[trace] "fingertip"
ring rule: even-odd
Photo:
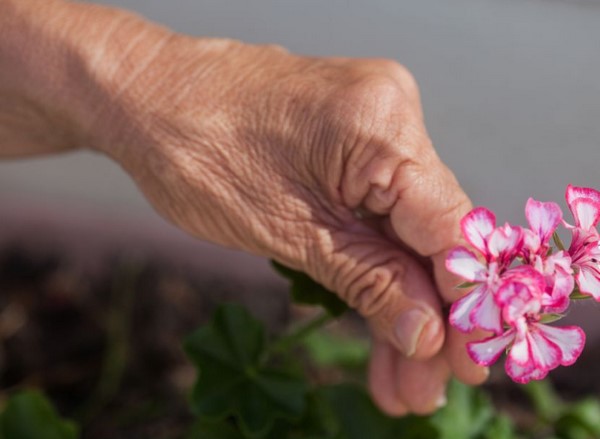
[[[469,334],[465,334],[460,332],[454,328],[450,328],[447,333],[447,342],[444,349],[446,357],[453,374],[457,379],[465,384],[472,385],[479,385],[486,381],[489,376],[489,368],[477,365],[470,357],[467,352],[466,345],[469,341],[478,340],[485,338],[485,333],[481,331],[475,331]]]
[[[480,385],[487,381],[490,373],[489,368],[481,366],[475,365],[475,367],[470,366],[460,370],[452,371],[456,379],[464,384],[473,386]]]
[[[401,358],[398,362],[398,383],[400,396],[406,404],[410,412],[420,415],[426,415],[434,412],[446,404],[446,385],[450,377],[450,371],[446,362],[442,356],[439,355],[426,361],[419,361]]]

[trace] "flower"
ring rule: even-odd
[[[514,381],[521,383],[544,378],[551,370],[561,365],[571,365],[581,355],[585,342],[585,333],[577,326],[556,327],[546,324],[560,318],[569,305],[576,282],[579,291],[600,301],[600,234],[596,228],[600,220],[600,192],[593,189],[569,186],[566,192],[567,202],[575,220],[574,226],[565,222],[560,208],[556,203],[538,201],[530,197],[526,203],[525,212],[529,229],[507,224],[497,228],[495,215],[486,208],[478,207],[467,214],[461,222],[462,234],[475,251],[459,246],[449,252],[445,265],[449,271],[463,277],[474,289],[452,305],[449,318],[451,324],[463,332],[470,332],[476,328],[491,331],[492,335],[485,339],[468,343],[467,350],[473,361],[480,365],[489,366],[499,358],[503,351],[508,351],[504,369]],[[556,250],[552,247],[551,240],[561,222],[573,235],[567,252],[559,239],[555,238]]]
[[[450,323],[458,329],[464,332],[469,332],[477,327],[486,330],[492,331],[498,334],[503,332],[501,310],[494,298],[494,293],[501,283],[503,274],[520,251],[523,239],[522,229],[508,224],[497,228],[495,214],[483,207],[477,207],[470,212],[461,220],[461,228],[465,238],[485,258],[485,263],[481,262],[475,253],[462,246],[457,247],[450,252],[446,261],[446,266],[449,271],[460,276],[476,285],[475,289],[452,305],[450,313]]]
[[[572,276],[571,259],[569,255],[563,251],[549,255],[550,246],[549,241],[562,219],[562,212],[559,206],[553,202],[542,202],[529,198],[526,204],[525,213],[530,229],[523,229],[524,239],[522,253],[523,259],[543,275],[546,283],[545,294],[543,298],[543,303],[548,312],[561,312],[567,309],[569,305],[569,298],[574,286],[574,281]]]
[[[533,379],[543,379],[549,371],[560,365],[572,365],[582,352],[585,341],[585,333],[577,326],[561,327],[553,327],[540,322],[541,315],[545,312],[543,301],[546,285],[543,275],[530,266],[521,266],[507,272],[504,282],[497,292],[495,297],[502,310],[502,316],[509,328],[501,334],[493,336],[485,340],[468,343],[467,348],[469,355],[477,364],[488,366],[494,363],[505,349],[509,348],[505,368],[508,375],[516,382],[525,383]]]
[[[572,239],[568,252],[571,258],[571,264],[576,273],[575,279],[581,293],[592,296],[595,300],[600,301],[600,236],[595,227],[600,220],[600,192],[593,189],[577,187],[569,185],[566,191],[566,200],[575,220],[575,226],[564,223],[572,232]]]
[[[553,202],[542,202],[529,198],[526,204],[525,213],[530,229],[524,229],[524,237],[523,256],[531,263],[535,256],[545,257],[549,249],[549,241],[562,219],[562,212],[559,206]]]

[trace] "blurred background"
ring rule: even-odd
[[[499,221],[524,222],[523,206],[528,197],[559,201],[564,208],[564,189],[568,183],[600,187],[600,4],[594,0],[437,0],[401,1],[381,0],[309,0],[295,1],[273,0],[116,0],[99,2],[131,9],[181,32],[201,36],[231,37],[254,43],[276,43],[302,54],[328,56],[385,57],[397,60],[412,70],[420,85],[428,129],[441,158],[451,167],[475,204],[487,205],[497,213]],[[0,241],[4,246],[25,243],[67,249],[73,260],[94,264],[94,255],[116,248],[158,256],[175,264],[215,278],[226,274],[239,280],[239,285],[271,285],[279,292],[284,284],[273,275],[266,260],[220,248],[189,238],[156,215],[121,168],[102,156],[83,151],[61,156],[26,160],[0,162]],[[586,330],[593,329],[600,307],[588,304],[575,310],[588,319]]]

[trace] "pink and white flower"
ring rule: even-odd
[[[466,248],[461,246],[454,249],[450,252],[446,261],[446,266],[449,271],[460,276],[476,285],[475,289],[452,305],[450,313],[450,323],[458,329],[464,332],[469,332],[476,328],[492,331],[498,334],[503,333],[501,310],[494,298],[495,291],[500,286],[502,275],[510,265],[521,249],[523,237],[521,228],[506,224],[500,227],[496,227],[496,219],[494,214],[486,208],[479,207],[474,209],[465,216],[461,222],[461,227],[463,234],[467,240],[484,258],[484,262],[480,261],[475,253]]]
[[[569,365],[575,362],[581,353],[585,342],[585,333],[578,327],[553,327],[539,322],[544,311],[543,298],[546,285],[544,277],[532,267],[523,266],[512,270],[496,293],[496,299],[502,310],[502,316],[509,328],[503,333],[481,341],[468,343],[467,348],[470,356],[477,364],[488,366],[494,363],[508,347],[509,351],[505,365],[506,372],[516,382],[525,383],[533,379],[543,379],[550,370],[560,365]]]
[[[577,187],[569,185],[566,192],[566,200],[575,220],[575,225],[565,225],[572,230],[572,240],[568,252],[571,258],[571,263],[576,273],[575,278],[581,293],[592,296],[595,300],[600,301],[600,236],[596,228],[600,218],[600,192],[593,189]]]
[[[507,224],[501,227],[496,227],[496,218],[492,212],[482,207],[474,209],[462,219],[461,226],[463,234],[475,251],[462,247],[455,248],[448,255],[446,266],[449,271],[462,277],[475,287],[471,292],[453,304],[450,313],[450,323],[463,332],[469,332],[476,328],[493,331],[492,337],[466,344],[468,353],[477,364],[488,366],[495,362],[504,351],[508,351],[505,366],[506,373],[516,382],[522,383],[544,378],[553,368],[574,363],[584,349],[585,333],[578,326],[556,327],[544,323],[558,318],[567,309],[576,281],[580,291],[600,301],[600,234],[596,228],[600,220],[600,192],[592,189],[568,186],[566,196],[567,202],[575,220],[575,226],[565,223],[560,207],[554,202],[542,202],[529,198],[524,211],[530,228],[524,229]],[[557,240],[558,252],[551,247],[551,239],[560,223],[572,231],[573,237],[567,252]]]
[[[562,220],[562,211],[556,202],[542,202],[529,198],[526,204],[525,213],[530,229],[524,229],[524,235],[523,256],[531,263],[534,256],[540,256],[545,257],[549,249],[549,244],[551,237]]]
[[[529,198],[526,204],[525,213],[530,229],[524,229],[524,241],[522,251],[523,259],[543,275],[546,282],[545,294],[543,298],[543,304],[549,312],[562,312],[569,307],[569,298],[574,286],[573,271],[571,267],[571,257],[563,251],[549,255],[550,243],[551,237],[562,220],[562,212],[558,204],[551,202],[542,202]]]

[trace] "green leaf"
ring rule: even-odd
[[[590,299],[591,297],[590,295],[581,293],[577,288],[569,295],[570,300],[581,300]]]
[[[448,401],[447,405],[432,416],[432,422],[437,426],[440,433],[440,439],[457,439],[455,438],[467,439],[476,438],[484,433],[487,427],[492,420],[494,415],[494,410],[489,400],[481,390],[470,387],[453,380],[448,387]]]
[[[194,387],[192,397],[192,407],[196,414],[215,420],[223,419],[228,416],[234,416],[244,433],[251,437],[261,437],[268,433],[276,419],[300,419],[305,409],[306,384],[304,380],[292,375],[289,371],[272,369],[265,364],[266,338],[263,326],[242,307],[235,305],[226,305],[220,307],[216,312],[211,323],[199,329],[188,337],[184,343],[185,351],[198,368],[198,379]]]
[[[322,331],[309,334],[301,343],[308,353],[313,362],[319,366],[323,366],[328,367],[335,366],[347,368],[361,368],[365,366],[369,355],[369,343],[365,340],[335,335],[325,331]]]
[[[552,422],[561,414],[563,407],[563,403],[549,380],[542,380],[540,381],[533,381],[522,387],[522,388],[531,401],[537,416],[542,419],[548,422]]]
[[[185,439],[244,439],[243,435],[226,422],[210,422],[203,419],[199,419],[191,426],[184,438]]]
[[[347,311],[348,307],[337,295],[313,280],[306,274],[292,269],[282,265],[274,261],[270,261],[276,271],[291,282],[291,292],[292,298],[295,303],[309,305],[320,305],[329,312],[332,316],[337,317]]]
[[[467,281],[460,284],[455,287],[457,289],[468,289],[473,287],[479,284],[480,283]]]
[[[485,439],[515,439],[517,438],[514,425],[511,420],[511,419],[503,415],[501,415],[494,418],[484,431],[482,438]]]
[[[561,319],[565,317],[565,315],[564,314],[556,313],[549,313],[547,314],[543,314],[540,319],[539,322],[545,324],[547,324],[552,323]]]
[[[317,392],[311,392],[307,398],[307,406],[305,414],[300,421],[293,423],[279,420],[267,438],[269,439],[339,439],[339,423],[327,401],[321,393]]]
[[[321,391],[330,404],[331,408],[339,423],[340,434],[334,439],[363,439],[367,438],[380,439],[435,439],[440,438],[436,429],[426,417],[408,416],[401,418],[390,418],[377,409],[364,389],[355,385],[347,384],[325,387]],[[462,438],[461,436],[457,436],[453,439]]]
[[[600,437],[600,401],[591,398],[576,403],[569,407],[555,424],[555,431],[562,437],[573,438],[577,437],[592,438]]]
[[[10,398],[0,418],[0,436],[4,439],[76,439],[78,435],[78,428],[73,422],[61,419],[49,401],[40,393],[36,391],[23,391]]]

